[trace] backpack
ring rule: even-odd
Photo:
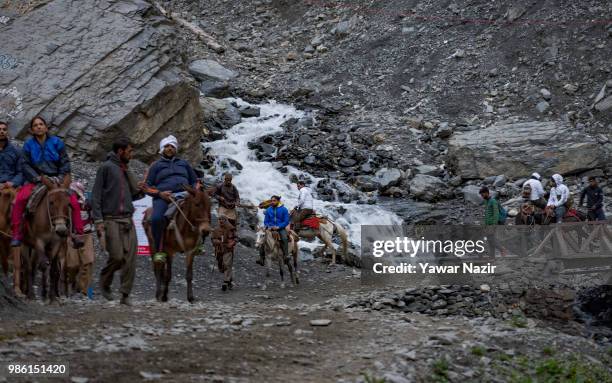
[[[498,224],[502,224],[501,225],[505,224],[507,219],[508,215],[507,209],[504,208],[498,200],[499,215]]]

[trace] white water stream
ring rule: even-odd
[[[254,152],[248,148],[248,143],[253,142],[261,137],[283,131],[281,124],[290,119],[304,117],[305,113],[291,106],[269,102],[271,103],[252,106],[260,108],[260,117],[246,118],[239,124],[226,131],[226,138],[205,144],[217,158],[218,162],[230,158],[240,163],[243,168],[238,174],[234,174],[234,183],[240,192],[242,203],[249,202],[256,205],[274,195],[280,195],[285,206],[290,210],[294,207],[297,201],[298,191],[295,184],[291,183],[289,176],[294,174],[304,178],[313,180],[313,186],[320,179],[292,167],[288,167],[289,171],[285,175],[276,169],[271,162],[259,162]],[[319,214],[327,216],[347,229],[350,242],[358,248],[360,247],[361,225],[397,225],[402,223],[401,219],[395,214],[374,205],[334,202],[328,202],[318,199],[315,190],[312,186],[315,209]],[[230,99],[240,105],[251,105],[239,99]],[[259,210],[260,222],[263,222],[263,211]],[[343,214],[338,213],[337,207],[342,207]],[[313,248],[307,245],[302,241],[300,246]]]

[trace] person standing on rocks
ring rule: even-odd
[[[293,230],[298,231],[301,226],[301,222],[306,218],[315,214],[314,207],[314,203],[311,190],[308,188],[303,180],[299,180],[297,183],[297,187],[299,191],[298,201],[296,207],[292,210],[291,215]]]
[[[484,230],[488,236],[490,257],[495,257],[495,249],[498,247],[495,234],[496,228],[495,226],[500,224],[500,206],[496,198],[492,196],[487,186],[483,186],[479,192],[484,201],[485,208],[484,221],[484,225],[488,227]],[[505,255],[505,250],[500,247],[500,251],[502,255]]]
[[[556,223],[562,223],[564,217],[567,211],[566,205],[570,196],[570,192],[568,188],[564,183],[563,177],[559,174],[555,174],[552,176],[552,180],[555,186],[553,186],[550,192],[550,195],[547,206],[554,209],[555,215]]]
[[[146,180],[146,185],[148,189],[148,194],[153,197],[153,211],[151,219],[151,227],[154,240],[154,261],[162,263],[166,261],[167,254],[164,252],[162,241],[163,233],[166,227],[166,212],[170,204],[174,201],[176,196],[185,192],[183,185],[187,185],[196,188],[197,176],[190,164],[186,161],[177,157],[178,141],[174,136],[171,135],[161,140],[159,145],[161,158],[152,164],[148,172]]]
[[[23,239],[22,223],[27,203],[36,186],[41,183],[41,177],[57,178],[61,184],[68,188],[71,182],[71,165],[63,141],[56,136],[48,134],[49,130],[47,123],[41,116],[35,116],[30,123],[30,132],[32,136],[25,142],[23,150],[23,172],[27,182],[20,189],[15,199],[11,220],[13,237],[11,243],[11,247],[20,247]],[[83,224],[79,204],[76,196],[73,192],[70,197],[71,213],[71,221],[74,232],[73,243],[76,249],[82,247],[83,243],[79,237],[83,235]]]
[[[93,238],[94,225],[91,205],[85,195],[85,187],[81,182],[75,181],[70,185],[70,189],[76,193],[81,209],[81,217],[84,224],[84,233],[81,239],[84,243],[83,247],[79,249],[75,249],[72,247],[68,247],[66,257],[66,265],[69,269],[74,268],[78,270],[78,285],[80,292],[84,295],[91,295],[87,293],[91,285],[95,252]]]
[[[211,195],[219,201],[218,214],[218,226],[211,235],[211,239],[215,248],[216,255],[219,259],[220,270],[224,272],[224,281],[222,287],[223,291],[233,288],[233,269],[234,249],[236,242],[236,230],[238,223],[238,216],[236,208],[240,203],[240,198],[238,190],[232,182],[233,178],[229,172],[224,174],[224,181],[212,189]]]
[[[596,177],[592,176],[588,177],[589,186],[583,189],[580,195],[580,201],[579,205],[583,207],[584,200],[586,196],[587,201],[587,205],[588,211],[587,216],[589,221],[605,221],[606,219],[604,211],[604,206],[603,202],[604,196],[603,190],[599,186]]]
[[[529,195],[529,200],[533,205],[543,209],[546,207],[546,201],[544,198],[545,192],[541,182],[541,177],[538,173],[534,172],[531,176],[531,178],[523,183],[523,190],[528,190],[530,194]]]
[[[238,216],[236,208],[240,203],[240,198],[238,190],[232,182],[233,178],[230,173],[224,173],[224,182],[217,185],[212,191],[211,195],[219,201],[218,217],[226,217],[231,224],[235,227],[237,227],[238,221]]]
[[[120,291],[122,295],[120,303],[131,305],[129,298],[135,277],[137,244],[136,232],[132,217],[134,210],[133,201],[144,197],[134,176],[127,166],[133,155],[133,146],[128,139],[122,138],[113,143],[112,152],[108,154],[107,160],[97,171],[92,193],[92,210],[94,222],[102,247],[108,254],[108,260],[100,275],[100,286],[104,297],[108,300],[112,300],[111,286],[115,272],[121,269],[121,284]]]
[[[486,186],[482,186],[479,193],[485,202],[485,211],[484,224],[488,226],[491,225],[498,225],[499,221],[499,206],[498,202],[495,198],[491,196],[490,191]]]

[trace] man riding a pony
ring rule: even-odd
[[[281,202],[281,197],[275,195],[270,198],[270,203],[265,212],[264,219],[264,225],[266,229],[276,231],[280,236],[284,258],[288,258],[288,234],[286,229],[290,222],[289,213],[286,207]],[[263,266],[265,258],[263,245],[260,249],[260,259],[257,260],[257,263]]]
[[[10,213],[10,207],[16,188],[20,187],[24,181],[22,169],[22,153],[21,149],[11,143],[9,139],[8,124],[0,120],[0,192],[3,196],[2,200],[4,205],[0,207],[2,211],[2,217],[0,217],[0,252],[2,252],[2,262],[5,275],[8,273],[8,263],[10,235],[9,231]],[[21,295],[19,273],[14,273],[14,288],[17,295]],[[19,270],[20,260],[20,252],[13,252],[13,264],[17,265],[16,269]]]
[[[299,180],[297,183],[297,187],[299,191],[299,194],[297,204],[290,214],[291,218],[292,227],[294,231],[299,232],[303,221],[307,218],[315,214],[314,207],[314,202],[310,188],[308,188],[303,180]]]
[[[167,222],[166,213],[169,207],[173,202],[176,194],[185,192],[184,186],[196,187],[197,181],[197,176],[194,170],[188,162],[182,159],[177,156],[178,142],[174,136],[171,135],[161,140],[159,145],[161,158],[152,164],[148,171],[146,181],[147,192],[153,199],[153,211],[151,219],[151,226],[155,249],[154,262],[165,263],[167,255],[163,248],[162,238]]]
[[[0,121],[0,189],[11,188],[17,188],[21,186],[24,181],[22,169],[22,153],[21,149],[11,143],[9,139],[8,125],[6,122]]]

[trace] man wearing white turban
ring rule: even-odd
[[[523,193],[528,195],[529,201],[540,208],[544,208],[546,205],[546,201],[544,198],[545,193],[541,181],[541,176],[537,173],[533,173],[530,179],[524,182],[523,187]]]
[[[170,145],[174,148],[175,154],[178,149],[178,140],[173,135],[169,135],[161,140],[160,143],[159,148],[160,146],[159,154],[163,155],[165,147],[168,145]]]
[[[151,226],[154,240],[153,248],[155,252],[154,262],[165,262],[166,256],[161,242],[166,223],[165,214],[174,193],[179,193],[184,191],[183,185],[188,185],[195,188],[197,178],[195,172],[188,162],[175,156],[179,147],[177,139],[171,135],[161,140],[160,145],[160,152],[161,158],[152,164],[148,172],[146,183],[149,189],[149,193],[153,198],[153,210]]]

